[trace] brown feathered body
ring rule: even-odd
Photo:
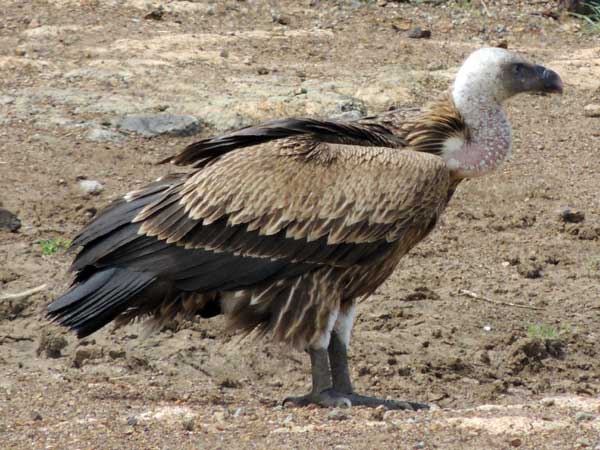
[[[311,347],[330,331],[336,316],[349,308],[356,299],[368,296],[389,277],[403,256],[432,230],[460,180],[453,175],[439,155],[446,140],[456,135],[468,141],[468,129],[448,95],[425,110],[398,110],[352,122],[293,119],[270,122],[222,136],[201,141],[166,161],[194,167],[190,172],[170,175],[115,202],[84,229],[73,243],[82,248],[73,265],[76,275],[72,289],[50,306],[50,313],[84,337],[114,319],[119,325],[147,315],[160,323],[177,317],[228,315],[234,328],[271,333],[277,340],[300,347]]]

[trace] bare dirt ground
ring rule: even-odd
[[[584,105],[600,103],[600,39],[572,18],[540,15],[555,2],[488,1],[484,2],[257,1],[45,0],[3,0],[0,27],[0,205],[18,214],[23,224],[19,232],[0,231],[0,296],[47,284],[45,289],[26,298],[0,301],[0,449],[193,448],[469,448],[600,449],[600,119],[584,115]],[[471,50],[501,41],[561,73],[566,85],[564,97],[518,97],[507,107],[514,126],[514,157],[499,174],[462,184],[436,232],[403,260],[402,266],[372,298],[360,305],[351,354],[356,388],[376,395],[431,402],[440,409],[416,413],[372,411],[360,408],[333,412],[319,408],[281,409],[279,399],[308,389],[308,357],[272,345],[228,335],[219,319],[183,325],[181,331],[165,330],[144,339],[142,326],[102,331],[82,342],[45,320],[44,306],[68,286],[70,255],[61,250],[45,256],[38,241],[59,237],[67,240],[105,203],[171,169],[153,164],[201,136],[274,117],[379,112],[393,106],[420,105],[446,89],[458,64]],[[110,125],[115,117],[139,112],[189,114],[199,118],[204,130],[194,137],[159,136],[151,139],[121,132]],[[104,183],[100,195],[83,194],[77,182],[83,177]],[[563,222],[558,212],[565,206],[586,214],[579,223]],[[407,33],[417,25],[432,30],[431,39],[410,39]],[[491,300],[485,301],[459,293],[464,289]]]

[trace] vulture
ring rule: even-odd
[[[347,357],[356,302],[370,296],[392,273],[404,255],[431,232],[461,180],[481,176],[494,170],[511,154],[511,127],[502,105],[509,98],[520,93],[562,93],[563,84],[558,74],[502,48],[482,48],[472,53],[461,66],[449,91],[423,109],[400,109],[352,121],[305,119],[275,120],[196,142],[163,161],[190,168],[185,172],[169,174],[118,199],[96,216],[73,240],[72,247],[80,249],[70,269],[76,274],[69,290],[48,306],[48,315],[83,338],[114,321],[117,327],[136,319],[148,318],[151,324],[159,325],[178,317],[210,318],[224,313],[233,329],[267,335],[279,342],[309,352],[313,387],[308,394],[283,400],[297,406],[315,404],[327,407],[356,405],[414,410],[429,407],[422,403],[381,399],[354,392]]]

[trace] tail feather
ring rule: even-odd
[[[152,284],[156,279],[155,275],[147,273],[135,272],[119,268],[112,268],[102,270],[93,274],[73,287],[48,307],[48,314],[58,322],[76,331],[79,337],[88,336],[110,322],[127,309],[135,296]]]

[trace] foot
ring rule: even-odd
[[[297,397],[289,397],[283,400],[283,405],[290,404],[300,407],[304,407],[309,405],[314,404],[324,407],[343,407],[358,406],[373,407],[383,406],[389,410],[410,410],[414,411],[424,409],[429,409],[429,405],[422,403],[392,400],[387,400],[374,397],[365,396],[354,393],[346,394],[338,392],[332,389],[328,389],[319,393],[310,393],[306,395]]]
[[[319,393],[314,393],[312,392],[304,396],[292,397],[288,397],[283,400],[283,405],[284,407],[289,404],[300,407],[304,407],[309,405],[314,404],[324,407],[328,407],[349,408],[352,404],[350,400],[344,395],[337,392],[332,389],[327,389]]]
[[[414,402],[394,400],[388,400],[375,397],[366,396],[354,393],[349,394],[341,394],[350,401],[353,406],[375,407],[382,406],[389,410],[401,410],[416,411],[430,408],[428,404]]]

